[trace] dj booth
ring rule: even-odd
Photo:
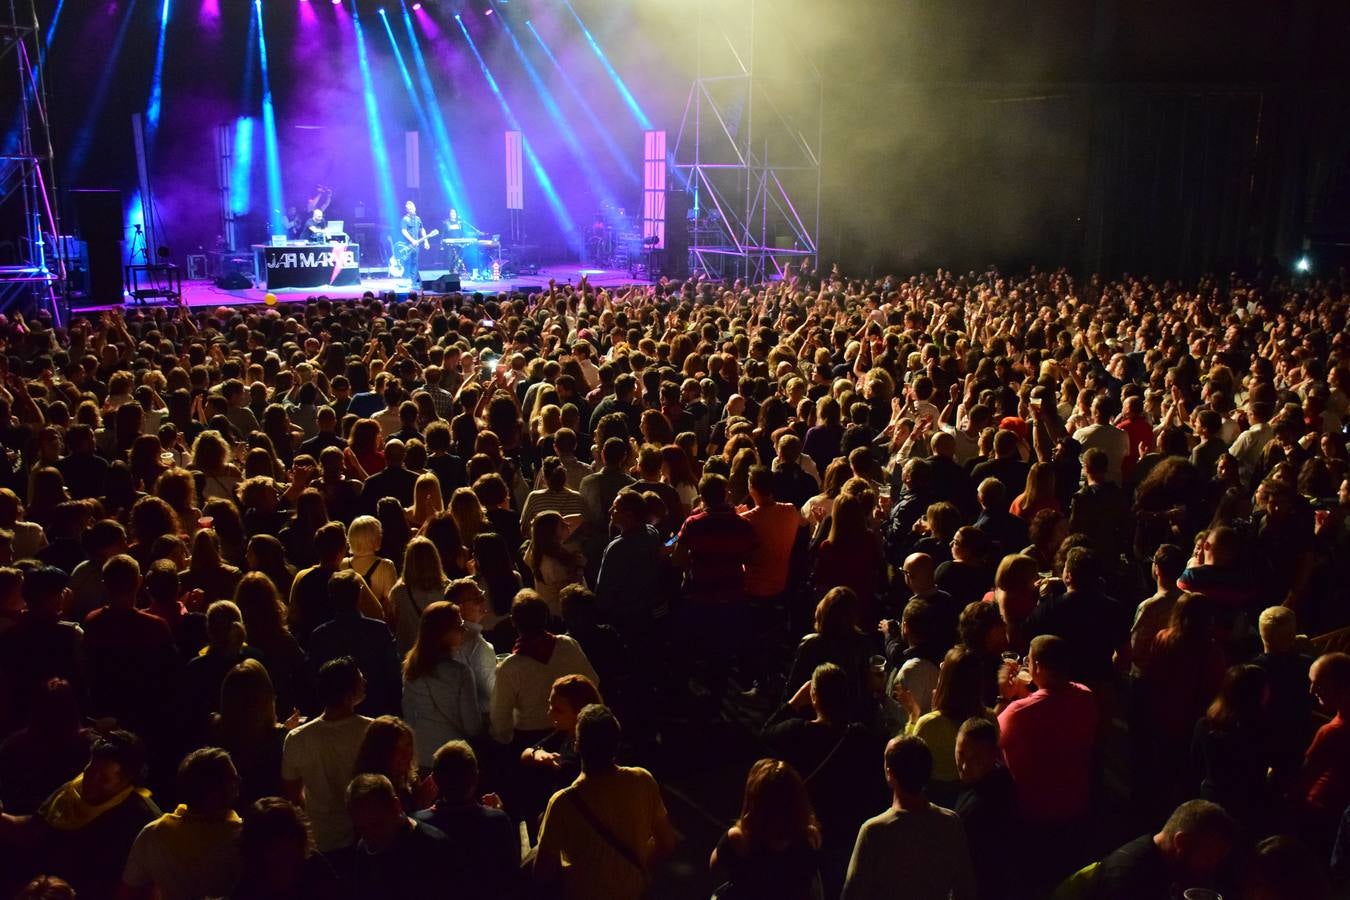
[[[293,288],[304,289],[359,285],[360,245],[352,243],[305,244],[291,244],[281,245],[253,245],[259,282],[269,290]]]

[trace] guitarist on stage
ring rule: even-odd
[[[417,214],[415,204],[410,200],[405,203],[405,213],[400,222],[401,232],[407,242],[409,250],[404,264],[405,272],[414,290],[421,290],[420,267],[420,253],[423,248],[430,249],[429,239],[422,220]]]

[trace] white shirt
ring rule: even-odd
[[[309,721],[288,733],[283,745],[282,778],[288,781],[303,781],[305,795],[305,809],[312,823],[317,849],[326,853],[348,846],[354,841],[352,824],[346,809],[345,798],[347,787],[352,779],[359,748],[371,719],[360,715],[334,721],[320,717]]]
[[[1237,436],[1228,449],[1228,453],[1236,459],[1239,465],[1239,471],[1244,480],[1249,480],[1256,470],[1265,447],[1274,437],[1274,431],[1270,423],[1258,423],[1251,426]]]
[[[490,733],[498,743],[509,743],[515,730],[542,731],[551,727],[548,711],[548,697],[554,682],[560,677],[571,674],[584,675],[599,689],[599,679],[578,643],[566,635],[559,635],[548,663],[542,663],[526,655],[515,653],[498,662],[491,700]]]
[[[242,822],[233,812],[226,817],[206,817],[190,813],[184,805],[145,825],[134,841],[121,879],[132,888],[154,887],[160,900],[195,900],[200,897],[223,896],[230,892],[238,876],[240,864],[237,840]]]
[[[1122,483],[1122,464],[1129,451],[1129,439],[1126,432],[1110,424],[1092,424],[1074,431],[1073,436],[1082,446],[1084,452],[1093,448],[1101,449],[1108,456],[1108,478],[1118,484]]]

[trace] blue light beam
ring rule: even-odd
[[[627,105],[644,131],[653,130],[653,125],[624,82],[607,58],[594,37],[575,10],[569,0],[564,0],[564,4],[577,23],[594,53],[608,74]]]
[[[634,184],[640,184],[640,177],[629,156],[620,149],[609,130],[601,121],[590,104],[530,21],[528,19],[525,24],[554,68],[576,103],[600,137],[615,164],[619,166],[625,176]]]
[[[501,108],[503,114],[512,130],[521,132],[523,151],[544,194],[545,199],[574,252],[581,252],[581,242],[574,223],[519,123],[497,82],[458,13],[455,20]]]
[[[269,213],[270,234],[284,234],[286,230],[284,210],[284,196],[276,121],[269,75],[268,54],[261,0],[255,0],[255,8],[262,92],[262,113],[264,136],[266,175]]]
[[[411,73],[406,63],[402,50],[397,43],[393,30],[383,9],[380,9],[380,17],[391,46],[405,88],[410,98],[419,123],[420,130],[432,138],[433,156],[439,182],[443,192],[453,207],[458,210],[464,209],[462,192],[456,176],[446,158],[440,143],[436,138],[434,127],[427,113],[427,109],[414,84]],[[429,102],[436,103],[435,98],[431,97]]]
[[[162,82],[165,54],[167,27],[170,17],[172,0],[163,0],[161,11],[156,53],[151,83],[151,91],[146,113],[147,131],[146,142],[148,151],[153,153],[154,139],[159,124],[162,102]]]
[[[401,4],[401,12],[422,94],[426,98],[425,107],[434,146],[444,160],[452,189],[447,192],[451,199],[458,197],[459,201],[455,208],[460,212],[462,218],[473,223],[477,221],[473,216],[457,160],[441,110],[440,105],[410,13],[406,4]]]
[[[112,85],[114,71],[131,24],[134,19],[138,0],[131,0],[122,14],[122,19],[114,36],[100,76],[91,99],[85,106],[86,115],[72,142],[65,169],[65,183],[69,184],[77,181],[92,148],[95,127],[102,121],[103,108]]]
[[[355,33],[364,104],[370,136],[372,156],[381,208],[379,215],[383,217],[393,216],[397,218],[395,211],[397,207],[392,174],[389,164],[389,157],[380,118],[379,104],[368,55],[364,33],[356,0],[349,0],[351,17]]]
[[[505,16],[495,16],[512,44],[528,77],[539,96],[551,121],[579,167],[592,193],[600,196],[604,201],[612,202],[614,198],[609,188],[592,163],[589,155],[578,141],[573,124],[565,116],[506,20]]]

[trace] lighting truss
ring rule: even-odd
[[[814,263],[818,253],[823,132],[823,79],[809,45],[810,23],[794,23],[774,8],[773,0],[697,0],[697,72],[674,143],[675,168],[688,179],[693,197],[689,269],[717,276],[742,277],[753,283],[782,274],[786,265]],[[771,49],[757,59],[757,44]]]
[[[58,326],[63,320],[56,299],[56,285],[65,281],[64,263],[52,252],[59,232],[56,208],[52,150],[44,85],[39,60],[44,55],[34,0],[4,0],[0,13],[0,71],[14,73],[14,95],[19,103],[17,141],[12,151],[0,158],[0,206],[22,212],[24,227],[17,239],[15,256],[0,265],[0,309],[28,299],[34,308],[48,308]]]

